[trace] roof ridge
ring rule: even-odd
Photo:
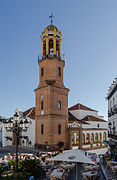
[[[29,109],[31,109],[27,115],[25,116],[28,117],[30,115],[33,109],[33,108],[33,107]]]
[[[86,115],[88,116],[93,117],[103,120],[105,120],[99,116],[99,117],[91,115]]]
[[[98,112],[98,111],[91,108],[87,106],[80,103],[78,103],[68,108],[68,110],[82,110],[93,111]]]

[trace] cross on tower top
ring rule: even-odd
[[[52,26],[53,22],[54,17],[52,13],[51,14],[49,17],[51,20],[51,24]]]

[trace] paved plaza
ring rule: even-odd
[[[6,156],[9,152],[11,155],[15,153],[16,149],[15,148],[17,147],[13,146],[8,146],[4,147],[0,147],[0,158],[4,157],[5,154]],[[18,148],[18,152],[21,153],[31,153],[35,155],[37,154],[38,150],[34,150],[36,149],[29,147],[27,147],[23,146],[25,147],[19,146]]]

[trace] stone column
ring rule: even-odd
[[[46,54],[48,57],[48,49],[49,51],[48,46],[48,42],[49,44],[48,39],[48,35],[46,35]]]
[[[69,149],[72,149],[72,132],[70,132],[69,135]]]
[[[54,33],[54,54],[56,57],[56,35]]]
[[[61,58],[61,38],[59,42],[60,43],[59,46],[59,55]]]
[[[79,149],[82,149],[82,128],[80,126],[79,131]]]
[[[43,49],[44,48],[43,45],[43,38],[42,41],[42,58],[44,56]]]

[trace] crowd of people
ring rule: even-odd
[[[61,153],[57,151],[55,152],[38,152],[37,155],[30,154],[28,153],[24,153],[18,154],[18,160],[21,161],[25,160],[26,159],[39,159],[40,161],[41,167],[44,173],[44,177],[46,177],[48,179],[58,178],[62,179],[61,178],[65,179],[73,169],[75,165],[75,164],[71,163],[73,164],[67,163],[57,162],[53,162],[49,161],[49,157],[50,158],[59,154]],[[11,155],[9,152],[7,155],[6,155],[2,158],[0,158],[0,162],[1,166],[5,167],[9,167],[9,164],[11,169],[11,166],[9,162],[10,162],[14,161],[15,163],[16,158],[16,154]]]

